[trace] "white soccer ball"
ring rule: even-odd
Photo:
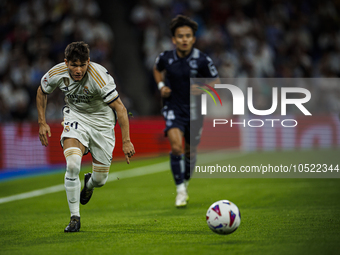
[[[239,210],[237,206],[233,203],[227,200],[221,200],[212,204],[209,208],[206,214],[206,220],[209,227],[212,231],[218,234],[225,235],[233,233],[239,226],[241,222],[241,215]]]

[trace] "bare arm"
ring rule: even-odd
[[[164,80],[162,72],[158,71],[155,65],[153,69],[154,78],[157,84],[161,83],[159,82],[164,82]],[[160,90],[161,96],[167,98],[165,97],[169,97],[171,94],[171,89],[167,86],[163,86]]]
[[[36,102],[37,109],[38,113],[39,133],[39,138],[42,144],[42,145],[47,146],[48,144],[48,140],[47,135],[48,133],[48,137],[51,137],[51,133],[49,125],[46,122],[45,115],[47,103],[47,95],[43,93],[41,87],[39,86],[37,91]]]
[[[128,164],[130,163],[129,158],[131,158],[135,153],[134,147],[132,143],[131,143],[129,131],[129,121],[127,111],[125,107],[120,98],[119,98],[113,102],[109,105],[112,109],[116,111],[118,119],[118,122],[121,128],[122,135],[123,151],[125,155],[126,159],[126,161]]]

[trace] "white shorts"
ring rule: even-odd
[[[80,141],[84,145],[86,154],[90,151],[93,158],[105,165],[110,165],[112,160],[112,155],[115,145],[115,140],[114,127],[111,122],[105,127],[109,127],[105,129],[101,128],[99,129],[93,124],[94,122],[89,122],[77,114],[72,111],[67,107],[63,108],[64,118],[64,129],[61,135],[61,146],[63,147],[64,138],[74,138]]]

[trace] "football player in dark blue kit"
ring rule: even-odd
[[[165,134],[169,139],[171,145],[170,162],[171,168],[177,189],[177,194],[175,203],[176,207],[182,207],[187,205],[188,198],[187,188],[191,173],[194,168],[196,161],[196,148],[199,143],[202,130],[203,118],[200,113],[200,109],[195,102],[200,102],[197,97],[201,94],[202,90],[198,89],[196,85],[190,85],[190,78],[198,77],[207,78],[217,78],[218,76],[216,69],[211,59],[205,54],[193,47],[196,40],[195,33],[198,27],[197,23],[187,17],[182,15],[178,15],[170,22],[170,28],[172,35],[172,41],[175,46],[174,50],[163,52],[157,57],[154,68],[154,77],[160,91],[163,101],[164,106],[162,110],[166,123]],[[183,136],[185,140],[185,147],[183,151]]]

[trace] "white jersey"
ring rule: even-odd
[[[108,105],[119,97],[114,80],[112,77],[104,67],[94,62],[90,62],[86,73],[81,81],[74,81],[70,76],[66,64],[63,62],[50,69],[41,79],[41,86],[44,93],[48,94],[52,93],[55,89],[57,87],[65,93],[65,101],[70,110],[82,120],[89,125],[99,130],[110,128],[113,128],[115,118],[113,110]]]

